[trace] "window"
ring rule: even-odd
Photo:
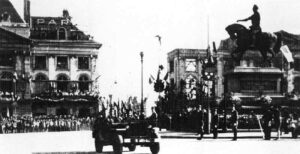
[[[41,74],[40,74],[36,76],[35,80],[38,81],[43,81],[47,80],[45,76]]]
[[[7,54],[3,54],[5,55],[0,55],[0,66],[8,66],[13,67],[15,63],[14,64],[14,60],[13,55]]]
[[[57,69],[68,69],[68,57],[57,57]]]
[[[185,62],[186,71],[191,72],[195,72],[197,68],[196,59],[186,59]]]
[[[49,89],[49,82],[44,82],[48,80],[47,79],[46,75],[42,74],[38,74],[35,78],[35,83],[34,81],[35,86],[35,90],[34,91],[36,94],[44,92]]]
[[[14,77],[12,73],[8,72],[3,72],[0,77],[0,90],[4,92],[12,92],[13,90],[13,79]]]
[[[45,22],[45,20],[43,19],[37,19],[37,24],[44,24]]]
[[[294,91],[298,93],[300,93],[300,77],[295,77],[294,80]]]
[[[295,57],[294,62],[294,70],[296,71],[300,71],[300,59],[296,59]]]
[[[66,40],[66,30],[64,28],[60,28],[58,32],[58,39],[61,40]]]
[[[64,92],[67,92],[68,90],[68,85],[69,81],[68,83],[68,77],[64,75],[60,75],[57,79],[57,90]]]
[[[174,72],[174,61],[169,61],[170,73]]]
[[[78,57],[78,69],[89,69],[89,58],[87,57]]]
[[[196,79],[191,75],[190,75],[186,78],[185,83],[186,81],[186,92],[189,97],[187,98],[191,99],[195,99],[196,97],[196,93],[194,92],[197,92],[193,89],[196,87]]]
[[[87,76],[81,76],[79,79],[79,90],[82,92],[88,91],[89,89],[89,81],[87,80],[89,80]]]
[[[35,59],[35,69],[46,69],[46,57],[44,56],[36,56]]]

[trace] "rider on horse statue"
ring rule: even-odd
[[[249,17],[245,19],[240,20],[236,20],[238,21],[236,22],[245,21],[251,20],[252,24],[250,27],[251,35],[252,33],[252,38],[250,47],[254,48],[255,46],[256,38],[257,34],[260,34],[261,33],[260,20],[260,15],[258,11],[258,6],[256,5],[253,6],[253,10],[254,14]]]

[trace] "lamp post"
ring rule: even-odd
[[[142,52],[140,52],[141,62],[141,115],[142,115],[144,111],[143,96],[143,61],[144,53]]]

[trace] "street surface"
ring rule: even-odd
[[[234,154],[248,153],[263,154],[278,154],[299,153],[300,149],[300,139],[291,139],[286,137],[277,141],[277,140],[266,141],[259,138],[244,138],[233,141],[229,138],[214,139],[210,138],[206,138],[202,140],[178,138],[166,139],[161,139],[161,149],[160,154],[223,154],[227,153]],[[3,154],[71,154],[95,154],[94,142],[90,131],[82,131],[80,132],[54,132],[38,133],[16,134],[0,134],[0,153]],[[135,152],[128,152],[128,148],[124,148],[124,154],[150,154],[149,148],[145,147],[140,147],[138,146]],[[111,145],[104,148],[104,153],[109,154],[113,154]]]

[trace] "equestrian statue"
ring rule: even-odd
[[[259,14],[257,5],[253,5],[253,10],[254,14],[249,17],[245,19],[239,20],[236,21],[238,22],[251,20],[252,26],[251,24],[250,29],[248,29],[244,26],[240,24],[235,23],[230,25],[226,27],[226,30],[232,40],[236,41],[237,47],[231,54],[232,57],[238,64],[247,49],[259,50],[263,58],[264,62],[267,62],[268,65],[271,65],[272,60],[276,54],[280,51],[280,48],[282,44],[282,38],[280,33],[274,33],[262,32],[260,26],[260,14]],[[268,57],[268,53],[271,54],[271,57]]]

